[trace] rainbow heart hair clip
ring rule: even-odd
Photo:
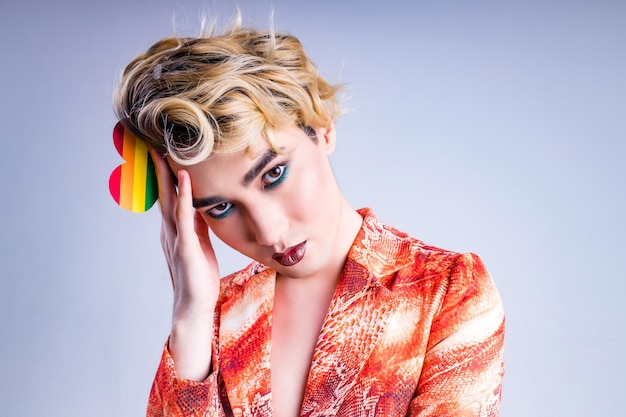
[[[118,205],[127,210],[138,213],[147,211],[153,206],[158,197],[158,186],[154,162],[151,157],[147,146],[144,141],[137,137],[122,125],[119,121],[115,126],[113,132],[113,141],[116,149],[125,162],[117,167],[111,174],[109,180],[109,192]]]

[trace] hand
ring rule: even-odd
[[[176,191],[167,161],[155,152],[151,151],[156,168],[159,187],[159,202],[162,214],[161,242],[170,272],[174,291],[172,328],[168,349],[174,363],[178,378],[201,381],[210,374],[212,350],[211,340],[213,332],[213,315],[219,292],[220,280],[217,261],[210,241],[208,226],[199,214],[193,210],[190,175],[184,170],[178,170],[178,194]]]
[[[193,209],[190,177],[187,171],[181,169],[178,173],[178,194],[176,191],[170,169],[165,159],[153,151],[152,155],[156,165],[159,188],[159,202],[162,214],[161,242],[170,272],[174,291],[174,316],[192,314],[209,314],[212,318],[213,310],[219,291],[219,268],[210,240],[208,226],[200,214]]]

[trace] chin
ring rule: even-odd
[[[291,278],[297,278],[299,279],[306,278],[317,275],[324,270],[325,265],[327,265],[328,261],[324,262],[320,257],[316,257],[311,253],[307,253],[301,261],[292,266],[286,267],[281,265],[274,261],[273,263],[277,272],[284,276]]]

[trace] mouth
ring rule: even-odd
[[[271,257],[279,263],[284,266],[292,266],[296,264],[301,261],[305,254],[306,250],[306,241],[305,241],[297,245],[289,248],[281,253],[276,253]]]

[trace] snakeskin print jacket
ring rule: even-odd
[[[364,222],[350,251],[340,280],[325,318],[314,353],[301,410],[301,416],[343,416],[347,417],[384,416],[498,416],[499,412],[503,366],[504,316],[500,297],[489,274],[480,259],[475,254],[460,254],[429,246],[381,223],[369,209],[362,209]],[[166,344],[149,397],[147,416],[272,416],[270,380],[270,341],[275,271],[253,262],[249,267],[222,280],[221,294],[216,307],[213,346],[212,372],[205,381],[197,382],[178,378]]]

